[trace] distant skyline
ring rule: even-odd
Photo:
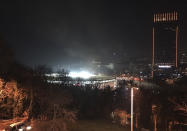
[[[118,60],[137,57],[149,57],[151,61],[152,43],[152,36],[153,14],[156,11],[160,11],[169,9],[173,10],[174,9],[179,10],[180,18],[182,18],[179,29],[180,41],[179,40],[180,49],[187,48],[187,24],[187,16],[186,12],[187,6],[186,2],[177,3],[177,1],[173,3],[169,1],[151,1],[147,2],[139,1],[130,2],[126,1],[79,1],[75,0],[59,1],[52,0],[48,1],[37,0],[36,2],[32,1],[17,0],[11,3],[0,3],[1,14],[0,29],[0,33],[5,40],[5,42],[9,44],[14,52],[16,59],[22,63],[31,66],[41,64],[45,64],[55,68],[58,67],[63,67],[72,69],[91,68],[94,64],[94,62],[100,62],[108,64],[113,63]]]

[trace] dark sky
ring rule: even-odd
[[[132,2],[126,0],[120,1],[112,0],[114,1],[90,0],[81,1],[77,0],[69,0],[65,1],[61,0],[57,1],[53,0],[49,1],[43,0],[38,0],[35,2],[32,0],[16,0],[13,2],[1,3],[0,8],[1,15],[0,24],[0,32],[6,41],[12,48],[16,58],[23,63],[31,66],[41,64],[46,64],[55,68],[61,66],[71,68],[90,67],[95,61],[100,61],[104,63],[112,63],[114,58],[119,56],[123,59],[126,59],[130,57],[151,57],[152,37],[152,15],[155,10],[160,10],[160,8],[175,8],[181,11],[181,15],[183,19],[180,26],[181,30],[180,40],[181,48],[185,46],[185,41],[187,41],[185,37],[187,33],[186,14],[187,3],[183,1],[179,1],[182,3],[174,3],[167,1],[163,2],[147,0],[148,1],[141,1],[139,0]]]

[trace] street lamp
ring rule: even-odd
[[[139,88],[135,87],[131,87],[131,131],[133,131],[133,102],[134,92],[134,88],[137,90],[139,90]]]
[[[131,131],[133,131],[133,86],[131,89]]]

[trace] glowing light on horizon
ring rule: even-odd
[[[75,78],[82,78],[87,79],[91,77],[94,77],[95,75],[90,73],[86,71],[83,71],[79,72],[70,72],[69,75],[70,77]]]

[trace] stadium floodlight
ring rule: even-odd
[[[79,72],[71,72],[70,71],[69,76],[73,78],[77,78],[90,79],[88,78],[92,77],[96,75],[90,73],[86,71],[83,71]]]
[[[162,68],[171,68],[171,66],[169,65],[160,65],[157,67]]]

